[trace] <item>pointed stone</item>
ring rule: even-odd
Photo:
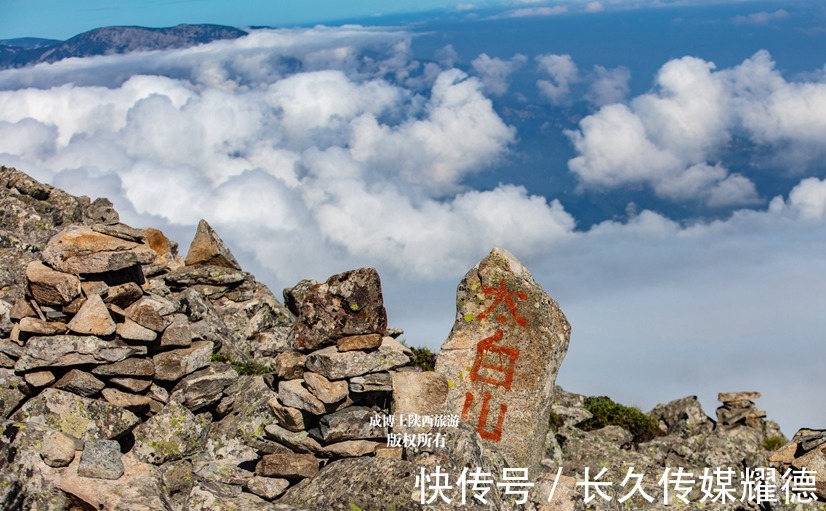
[[[538,470],[543,451],[535,447],[544,444],[552,402],[555,379],[569,343],[570,326],[559,306],[535,281],[527,269],[511,254],[504,249],[496,248],[466,274],[457,289],[457,316],[452,330],[437,356],[436,370],[447,377],[449,389],[446,407],[446,413],[460,414],[463,421],[475,428],[486,444],[498,447],[510,465]]]
[[[80,296],[81,290],[80,280],[76,276],[53,270],[39,261],[32,261],[26,268],[26,277],[29,283],[29,289],[33,298],[39,303],[45,305],[66,305],[73,301],[76,297]]]
[[[205,264],[225,267],[234,269],[241,270],[240,265],[222,240],[206,221],[202,219],[199,223],[195,236],[191,244],[185,260],[186,266],[191,266]]]
[[[68,325],[69,330],[78,334],[85,335],[107,336],[116,332],[116,325],[99,295],[93,295],[88,298],[84,304]]]

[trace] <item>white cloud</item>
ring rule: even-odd
[[[622,66],[612,69],[608,69],[602,66],[596,65],[589,79],[590,83],[588,92],[584,98],[595,106],[602,106],[623,101],[627,96],[629,92],[629,82],[631,77],[631,73],[629,69]]]
[[[570,55],[545,54],[537,56],[536,59],[540,73],[551,76],[551,80],[540,79],[536,82],[541,96],[554,104],[558,104],[564,102],[569,95],[571,83],[576,82],[579,78],[579,72],[577,67]]]
[[[789,13],[783,9],[779,9],[773,12],[767,12],[765,11],[754,13],[747,15],[739,15],[732,18],[732,22],[736,25],[767,25],[775,21],[780,21],[789,18]]]
[[[588,3],[585,7],[586,12],[601,12],[605,10],[605,8],[603,4],[597,1],[593,1]]]
[[[565,6],[558,5],[551,7],[520,8],[508,11],[496,16],[491,19],[508,18],[538,17],[545,16],[550,16],[562,14],[568,12],[568,8]]]
[[[471,63],[474,70],[485,86],[486,92],[493,95],[501,95],[508,91],[508,79],[510,75],[522,67],[527,61],[527,57],[521,54],[516,54],[507,61],[497,58],[492,58],[485,53],[482,53],[475,59]]]
[[[826,154],[821,142],[826,136],[826,85],[822,82],[787,82],[776,69],[769,53],[761,51],[734,68],[716,70],[712,63],[691,57],[672,60],[659,69],[654,90],[635,98],[627,105],[616,104],[608,105],[582,120],[578,130],[568,133],[578,154],[568,165],[585,187],[612,188],[627,185],[650,185],[656,194],[664,198],[680,200],[699,200],[711,206],[749,205],[759,201],[755,185],[747,176],[729,173],[719,159],[734,135],[744,136],[769,150],[771,160],[797,170],[809,168]]]

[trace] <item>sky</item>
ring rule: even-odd
[[[355,2],[341,12],[315,1],[312,11],[267,11],[267,4],[194,2],[73,3],[74,11],[34,24],[33,3],[1,1],[0,37],[32,36],[66,38],[95,24],[169,25],[202,22],[290,27],[254,30],[244,38],[185,49],[77,59],[0,72],[0,161],[75,194],[110,197],[126,224],[161,228],[185,250],[200,218],[207,219],[243,264],[276,293],[304,278],[322,279],[348,269],[371,265],[380,271],[391,326],[403,328],[407,342],[437,349],[448,335],[455,315],[455,287],[466,271],[495,246],[506,247],[525,264],[570,320],[574,332],[557,383],[577,393],[605,395],[641,408],[695,394],[713,418],[717,392],[755,390],[764,394],[757,404],[791,436],[799,427],[825,427],[826,402],[819,376],[826,349],[826,164],[826,11],[815,2],[730,2],[596,1],[435,4],[415,3],[425,13],[375,16],[377,3]],[[328,21],[348,18],[347,26]]]

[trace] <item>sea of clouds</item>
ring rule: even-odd
[[[448,47],[430,62],[413,58],[410,31],[353,27],[253,31],[248,37],[186,49],[76,59],[0,72],[0,161],[76,194],[110,197],[127,224],[160,227],[185,248],[199,219],[206,218],[244,264],[277,292],[303,278],[319,279],[358,266],[375,266],[381,272],[392,325],[404,328],[409,342],[439,348],[453,321],[453,293],[464,272],[496,245],[506,247],[524,262],[569,315],[575,334],[559,382],[576,392],[606,394],[642,407],[696,393],[712,415],[717,391],[760,390],[765,396],[759,403],[791,434],[796,427],[824,425],[826,409],[818,374],[826,353],[826,256],[826,181],[822,180],[826,133],[826,87],[822,70],[796,81],[785,78],[764,51],[727,70],[690,56],[663,63],[650,92],[627,99],[630,73],[626,68],[580,70],[569,55],[516,55],[507,61],[481,54],[465,72],[454,67],[455,53]],[[541,77],[536,86],[548,109],[568,101],[589,101],[594,112],[566,133],[577,155],[568,163],[581,188],[609,192],[643,186],[660,198],[677,203],[743,207],[725,220],[676,222],[659,212],[629,208],[584,231],[559,199],[529,193],[517,175],[487,190],[469,188],[466,178],[493,168],[514,151],[520,134],[498,114],[491,99],[508,93],[510,75],[531,65]],[[764,197],[746,172],[727,169],[720,157],[733,137],[746,138],[800,181],[785,194]],[[571,98],[576,83],[588,85],[582,98]]]

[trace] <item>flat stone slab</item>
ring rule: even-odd
[[[89,227],[79,226],[70,226],[53,237],[48,243],[42,254],[44,260],[55,269],[63,272],[77,275],[82,274],[111,272],[127,268],[139,264],[147,264],[153,261],[155,257],[155,253],[149,246],[128,241],[98,232]]]
[[[204,367],[210,364],[213,351],[213,343],[208,341],[195,341],[189,348],[177,349],[160,353],[154,356],[153,360],[155,367],[155,379],[162,381],[175,381]]]
[[[449,389],[446,405],[447,413],[459,414],[462,420],[475,428],[484,441],[504,454],[510,466],[538,470],[543,450],[536,447],[544,445],[557,373],[567,350],[571,328],[559,306],[534,280],[530,273],[511,253],[497,247],[465,275],[457,289],[457,316],[452,330],[437,356],[436,370],[447,377]]]
[[[141,349],[131,346],[126,346],[113,341],[108,341],[92,336],[83,336],[62,335],[58,336],[48,336],[32,337],[26,342],[25,351],[15,365],[15,370],[22,372],[40,368],[88,365],[98,365],[118,362],[136,354],[146,353],[145,348]]]
[[[305,363],[306,369],[320,374],[331,380],[336,380],[358,376],[369,373],[385,371],[405,365],[410,362],[409,350],[396,341],[389,337],[385,337],[378,349],[371,351],[353,351],[341,352],[334,346],[327,347],[313,352],[308,355]]]
[[[285,478],[290,480],[301,479],[311,477],[319,472],[319,461],[312,454],[283,453],[285,454],[276,453],[264,456],[258,464],[255,471],[256,475],[267,477]]]
[[[741,401],[747,401],[761,398],[761,393],[753,391],[747,391],[743,392],[734,392],[718,393],[718,401],[725,403]]]

